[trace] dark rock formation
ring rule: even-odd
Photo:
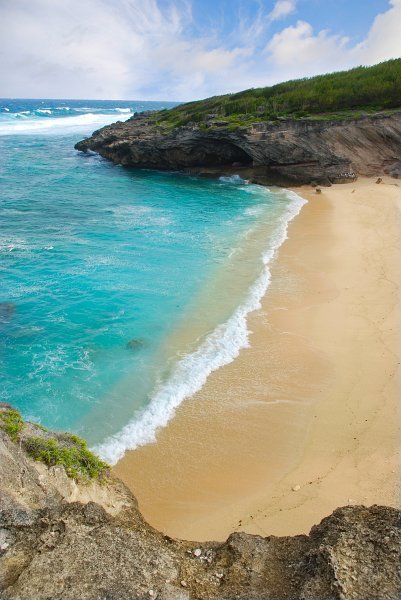
[[[256,123],[251,127],[233,131],[223,125],[203,129],[196,125],[181,127],[168,131],[155,123],[151,113],[137,114],[126,122],[119,122],[96,131],[92,136],[76,144],[76,149],[83,151],[93,150],[116,163],[135,168],[146,168],[176,170],[184,170],[205,175],[216,175],[238,173],[258,183],[266,184],[293,185],[315,182],[320,185],[352,181],[358,174],[370,176],[386,173],[398,175],[401,171],[401,113],[381,114],[346,120],[289,120],[265,123]]]
[[[15,312],[15,304],[10,302],[1,302],[0,305],[0,325],[3,324],[8,323],[12,318]]]
[[[29,458],[18,441],[13,441],[0,426],[0,599],[5,600],[160,600],[232,600],[396,600],[401,598],[401,513],[393,508],[353,506],[339,509],[312,529],[309,536],[263,538],[242,533],[233,533],[225,543],[190,543],[169,538],[151,528],[141,516],[134,498],[120,481],[110,478],[104,483],[78,484],[67,477],[63,467],[48,467]],[[29,423],[29,433],[39,435],[42,430]],[[8,410],[3,404],[0,411]]]
[[[145,345],[145,340],[142,338],[134,338],[130,340],[129,340],[126,345],[127,349],[134,351],[136,351],[144,347]]]

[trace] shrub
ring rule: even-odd
[[[18,434],[21,432],[25,425],[22,418],[20,414],[16,409],[8,408],[0,412],[0,426],[9,436],[11,440],[15,442],[18,438]]]
[[[107,473],[109,469],[109,465],[103,461],[89,450],[85,441],[77,436],[70,434],[61,434],[58,439],[53,438],[31,437],[27,438],[24,442],[25,449],[32,458],[49,466],[61,465],[64,466],[67,475],[77,481],[86,482],[96,478],[103,478]]]
[[[387,111],[401,107],[401,59],[395,59],[368,67],[357,67],[347,71],[331,73],[314,77],[290,81],[263,88],[245,90],[239,93],[217,96],[203,100],[182,104],[170,109],[157,112],[158,123],[165,124],[166,130],[193,122],[202,123],[202,119],[207,119],[209,114],[217,114],[221,119],[239,122],[244,115],[247,121],[271,121],[277,116],[301,118],[308,116],[329,118],[332,113],[343,113],[344,118],[352,117],[352,111]]]

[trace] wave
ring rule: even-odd
[[[156,441],[156,431],[168,423],[183,400],[193,395],[202,388],[211,373],[234,360],[239,355],[240,350],[249,346],[249,331],[247,325],[247,315],[260,308],[262,298],[266,292],[270,283],[271,276],[269,265],[278,249],[287,238],[287,232],[290,221],[297,216],[306,201],[294,192],[286,192],[290,202],[278,225],[274,236],[262,256],[264,265],[263,271],[251,287],[246,299],[226,322],[218,326],[201,344],[197,350],[183,357],[176,365],[169,379],[156,389],[148,406],[139,413],[118,433],[109,437],[102,443],[93,448],[100,456],[111,464],[115,464],[127,450]]]
[[[109,124],[116,120],[116,114],[104,113],[87,113],[75,116],[56,117],[52,118],[46,117],[40,117],[30,118],[20,113],[13,113],[13,117],[5,120],[0,120],[0,135],[28,134],[41,132],[44,133],[64,133],[62,132],[85,130],[90,126],[101,126]],[[128,117],[132,115],[128,113],[123,115]]]
[[[237,174],[229,176],[220,176],[218,180],[224,183],[228,183],[236,185],[240,185],[249,184],[248,180],[246,180],[242,178]]]

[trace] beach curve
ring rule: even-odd
[[[127,453],[114,470],[134,490],[146,519],[170,535],[193,539],[222,539],[234,529],[263,534],[290,534],[306,532],[312,523],[339,504],[380,502],[397,506],[397,467],[399,463],[399,423],[396,400],[399,389],[399,265],[400,247],[399,220],[400,187],[386,178],[380,186],[367,179],[331,188],[318,195],[309,187],[300,191],[310,201],[290,226],[289,239],[284,243],[272,265],[272,283],[259,311],[252,314],[249,321],[251,347],[243,350],[234,362],[212,373],[202,390],[178,408],[175,418],[157,434],[157,442]]]

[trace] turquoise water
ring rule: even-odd
[[[73,144],[99,126],[129,116],[133,111],[169,105],[161,103],[15,101],[1,100],[0,105],[0,268],[2,285],[0,291],[0,399],[18,407],[25,417],[52,428],[71,430],[84,436],[112,463],[127,449],[154,439],[154,431],[170,419],[177,404],[202,386],[209,372],[234,358],[247,342],[246,314],[256,307],[269,282],[268,262],[284,238],[287,224],[303,204],[298,197],[247,184],[238,178],[203,180],[177,174],[127,170],[111,164],[96,155],[84,155],[74,151]]]

